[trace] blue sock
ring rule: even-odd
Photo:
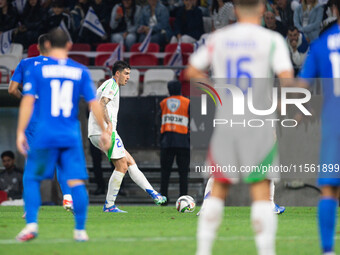
[[[39,208],[41,204],[40,186],[40,182],[37,180],[26,178],[24,176],[23,180],[24,192],[24,197],[26,216],[26,223],[37,223],[37,219]]]
[[[60,175],[60,172],[57,168],[57,179],[58,181],[63,195],[71,194],[71,189],[68,185],[66,180]]]
[[[322,198],[319,203],[318,210],[319,231],[321,240],[321,244],[323,252],[328,252],[333,251],[334,243],[335,229],[336,225],[337,211],[338,201],[332,198]]]
[[[73,200],[73,204],[76,224],[75,225],[75,229],[80,230],[84,230],[86,221],[87,215],[88,197],[85,185],[83,183],[82,185],[78,185],[71,188]]]

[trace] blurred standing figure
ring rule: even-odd
[[[168,196],[168,185],[173,163],[175,158],[177,163],[180,180],[180,192],[179,196],[187,195],[188,191],[188,178],[190,159],[189,113],[189,107],[190,101],[188,98],[181,96],[181,83],[176,80],[168,82],[168,89],[170,96],[161,101],[160,106],[162,114],[161,121],[161,139],[160,143],[161,149],[161,153],[160,157],[161,163],[161,192],[164,196]]]
[[[180,7],[177,13],[174,26],[174,35],[171,39],[170,43],[175,43],[179,42],[186,43],[193,43],[200,39],[201,35],[204,33],[203,24],[203,19],[201,10],[195,6],[192,0],[184,0],[184,6]]]
[[[137,35],[138,21],[140,17],[141,7],[137,5],[135,0],[122,0],[122,3],[116,4],[112,10],[111,15],[110,25],[111,29],[111,41],[114,43],[119,43],[122,39],[128,52],[131,47],[137,40]]]
[[[236,21],[236,19],[234,11],[234,6],[231,0],[213,0],[212,9],[212,14],[214,29],[218,29],[223,27]]]
[[[139,22],[139,27],[137,31],[139,35],[139,41],[141,42],[144,40],[150,29],[152,29],[151,42],[159,44],[162,49],[170,39],[172,34],[169,22],[169,12],[167,8],[158,0],[148,0],[148,5],[144,6],[141,12],[141,16]]]
[[[310,42],[314,40],[318,37],[321,30],[321,26],[323,17],[323,6],[319,4],[317,0],[302,0],[302,5],[298,6],[294,13],[294,24],[300,32],[304,33],[305,36],[308,42]]]

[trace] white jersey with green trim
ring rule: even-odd
[[[210,35],[208,39],[206,45],[200,47],[196,53],[191,55],[190,60],[191,65],[200,70],[204,70],[211,66],[212,72],[214,78],[249,78],[271,78],[273,73],[278,74],[284,71],[289,71],[293,69],[290,58],[288,48],[284,39],[280,34],[257,25],[249,23],[236,23],[218,30]]]
[[[119,87],[115,80],[112,78],[107,80],[97,89],[96,93],[96,97],[99,102],[102,97],[105,97],[111,100],[106,104],[106,107],[107,111],[112,124],[112,128],[114,132],[116,129],[117,123],[117,119],[119,108]],[[92,136],[93,135],[99,135],[101,134],[101,130],[91,110],[89,117],[88,126],[88,137]],[[107,126],[105,122],[105,124],[105,129]]]

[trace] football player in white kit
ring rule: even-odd
[[[293,69],[290,59],[288,50],[283,37],[278,33],[266,29],[260,26],[261,20],[265,7],[261,0],[235,0],[235,12],[239,22],[216,31],[208,39],[206,45],[202,46],[191,57],[187,73],[187,77],[207,80],[206,71],[210,66],[215,82],[219,77],[225,84],[226,78],[237,79],[246,77],[252,89],[254,104],[259,103],[263,110],[270,104],[270,98],[266,96],[271,93],[274,84],[267,82],[274,72],[278,78],[293,78]],[[203,255],[211,254],[213,244],[217,230],[222,220],[224,211],[224,204],[230,185],[238,181],[240,174],[251,186],[251,194],[253,202],[251,208],[251,219],[255,234],[255,238],[258,254],[263,255],[275,255],[275,238],[277,226],[277,215],[273,214],[272,204],[270,200],[270,180],[278,176],[274,173],[264,173],[254,176],[252,172],[246,176],[241,173],[232,174],[228,172],[215,172],[211,195],[207,200],[204,211],[199,218],[197,234],[197,255]],[[267,125],[262,128],[240,128],[240,126],[230,127],[215,126],[210,145],[210,149],[207,161],[210,166],[242,165],[257,166],[264,162],[269,165],[278,165],[277,146],[274,127]],[[231,112],[233,107],[231,94],[221,92],[223,107],[230,104]],[[224,112],[220,112],[217,106],[215,119],[225,118]],[[227,117],[232,117],[239,121],[240,117],[228,113]],[[250,117],[247,111],[243,117]],[[259,118],[264,116],[255,116]]]
[[[156,191],[155,191],[142,172],[140,171],[133,158],[125,149],[122,141],[116,130],[117,122],[117,118],[119,107],[119,87],[127,84],[129,77],[131,68],[125,61],[116,61],[112,68],[112,73],[113,77],[105,81],[97,90],[97,100],[101,103],[104,113],[106,127],[112,135],[112,146],[109,150],[104,152],[112,162],[114,164],[115,168],[109,180],[108,189],[105,204],[103,208],[103,212],[126,212],[121,210],[114,204],[119,191],[123,177],[124,177],[126,172],[128,171],[131,178],[138,186],[148,193],[157,205],[160,205],[166,203],[167,199]],[[100,149],[100,139],[101,131],[92,113],[90,111],[88,130],[88,137],[93,145]]]

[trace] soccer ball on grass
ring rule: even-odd
[[[184,195],[184,196],[179,197],[177,201],[176,202],[176,207],[177,211],[182,213],[193,212],[195,209],[195,201],[192,197],[188,195]]]

